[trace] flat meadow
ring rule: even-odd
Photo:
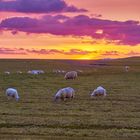
[[[100,139],[109,140],[119,139],[126,140],[140,140],[140,57],[135,58],[119,59],[100,62],[100,61],[95,62],[91,61],[81,61],[47,60],[11,60],[1,59],[0,62],[0,139],[13,139],[27,140],[36,139],[40,140],[44,139],[69,140],[91,140],[95,139],[100,140]],[[76,97],[71,101],[60,102],[58,103],[53,102],[53,97],[59,88],[67,87],[68,85],[76,90]],[[59,69],[68,71],[75,70],[82,70],[83,72],[78,74],[78,78],[74,80],[64,80],[64,74],[60,74],[52,73],[53,69]],[[5,90],[9,87],[14,87],[18,90],[20,97],[20,102],[13,101],[15,100],[8,101],[5,94]],[[107,89],[107,98],[100,98],[91,99],[90,94],[96,87],[100,85]],[[45,74],[33,75],[27,74],[27,70],[40,69],[45,71]],[[129,72],[125,72],[125,64],[130,66]],[[4,74],[4,71],[10,71],[11,75]],[[24,72],[21,74],[17,74],[16,71],[20,71]]]

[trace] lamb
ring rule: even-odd
[[[20,97],[19,96],[17,90],[13,88],[8,88],[6,91],[6,95],[9,101],[11,98],[15,98],[16,101],[18,101]]]
[[[71,71],[66,73],[64,78],[67,80],[68,79],[76,79],[77,77],[78,76],[76,71]]]
[[[106,93],[106,89],[104,89],[104,88],[100,86],[98,87],[92,92],[91,97],[100,96],[104,96],[104,98],[107,94]]]
[[[65,87],[67,88],[63,88],[59,90],[56,94],[54,98],[54,101],[61,100],[65,101],[67,99],[73,99],[75,94],[75,90],[74,89],[70,87]]]

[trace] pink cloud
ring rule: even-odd
[[[131,21],[133,20],[125,21],[117,21],[107,20],[95,18],[91,18],[87,16],[83,15],[75,16],[76,17],[71,17],[60,15],[55,16],[47,15],[39,19],[26,17],[14,17],[2,20],[0,24],[1,31],[2,30],[11,30],[13,34],[17,33],[19,31],[25,32],[29,34],[34,33],[38,34],[43,33],[57,35],[62,35],[67,36],[65,35],[80,36],[89,36],[93,38],[94,39],[105,39],[109,42],[107,43],[112,43],[112,42],[119,45],[131,45],[131,46],[135,45],[140,44],[140,25],[138,21]],[[99,31],[103,31],[101,32],[99,34]]]
[[[0,54],[9,54],[7,55],[12,54],[14,54],[27,55],[27,53],[23,51],[19,50],[21,49],[12,48],[14,49],[6,48],[0,48]]]

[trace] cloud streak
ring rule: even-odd
[[[13,49],[7,48],[3,48],[5,47],[1,48],[0,49],[0,54],[6,54],[7,55],[11,54],[14,55],[12,54],[17,55],[19,54],[20,55],[26,55],[28,54],[21,49],[11,48]]]
[[[106,51],[104,52],[100,55],[107,56],[119,56],[120,54],[120,52],[116,51]]]
[[[38,49],[40,50],[36,49],[29,49],[19,48],[15,48],[9,49],[11,48],[6,48],[2,47],[1,49],[0,47],[0,54],[17,54],[26,55],[31,54],[46,55],[58,54],[67,55],[87,55],[92,53],[96,53],[96,51],[90,51],[79,49],[71,49],[67,51],[55,49]]]
[[[84,12],[88,11],[84,9],[79,9],[72,5],[68,6],[64,0],[14,0],[6,1],[2,0],[1,2],[0,0],[0,11],[10,12],[14,12],[31,13],[49,13],[56,12],[54,13],[59,12]]]
[[[5,30],[11,30],[12,33],[15,34],[19,31],[25,32],[29,34],[32,33],[40,34],[41,33],[57,35],[61,35],[66,36],[66,35],[79,36],[89,36],[93,38],[94,39],[103,39],[107,40],[107,43],[114,43],[118,45],[129,45],[131,46],[140,44],[140,22],[131,20],[127,21],[117,21],[107,20],[95,18],[91,18],[87,16],[83,15],[76,16],[74,17],[70,17],[62,15],[53,16],[49,15],[46,15],[39,19],[27,17],[15,17],[4,19],[0,24],[0,29],[4,31]]]
[[[102,51],[104,50],[96,51],[90,51],[79,49],[71,49],[67,51],[59,49],[33,49],[17,48],[11,48],[1,47],[0,50],[0,55],[15,55],[13,56],[20,55],[26,56],[35,55],[43,56],[46,55],[46,56],[53,55],[58,55],[75,56],[91,56],[91,58],[95,56],[95,55],[102,58],[103,57],[107,57],[109,58],[125,56],[125,57],[132,56],[139,56],[140,54],[139,52],[131,51],[130,51],[126,53],[121,52],[113,50],[111,51]]]

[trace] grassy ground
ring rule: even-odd
[[[124,72],[123,65],[125,65],[124,60],[109,62],[110,66],[93,68],[91,67],[70,65],[63,61],[39,60],[0,60],[0,64],[2,67],[0,69],[0,139],[22,139],[26,140],[37,139],[41,139],[72,140],[88,140],[99,139],[110,140],[118,139],[127,140],[140,140],[140,67],[140,59],[131,63],[131,67],[129,72]],[[76,95],[75,100],[58,103],[54,103],[52,99],[58,89],[67,86],[72,86],[76,91]],[[53,74],[51,71],[56,68],[70,70],[82,69],[85,72],[79,76],[76,80],[64,80],[63,75]],[[4,91],[8,87],[14,87],[18,89],[21,99],[19,102],[11,101],[7,101]],[[108,95],[106,98],[99,98],[91,100],[89,97],[91,91],[99,85],[103,86],[107,89]],[[18,74],[14,73],[18,70],[25,71],[31,69],[42,69],[46,71],[46,74],[40,75]],[[2,73],[7,69],[13,73],[8,76]]]

